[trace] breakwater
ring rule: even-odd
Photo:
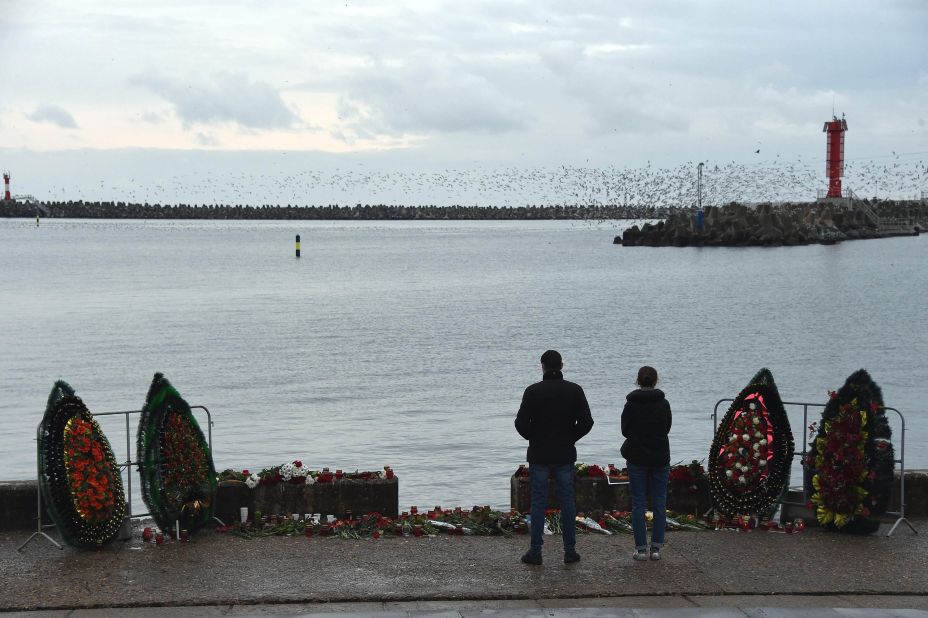
[[[662,219],[669,215],[673,209],[657,207],[606,205],[530,205],[518,207],[444,206],[398,206],[359,204],[353,206],[339,205],[314,206],[274,205],[196,205],[182,204],[168,205],[143,203],[66,201],[45,202],[0,201],[0,216],[22,218],[39,216],[51,218],[128,219],[206,219],[229,220],[553,220]]]
[[[757,246],[798,245],[817,243],[828,244],[845,240],[907,235],[918,235],[928,222],[928,205],[923,201],[852,201],[844,199],[812,203],[764,204],[753,207],[734,203],[721,207],[707,206],[702,216],[694,209],[682,209],[671,212],[666,219],[655,224],[647,223],[641,227],[633,226],[615,238],[614,243],[629,246]]]

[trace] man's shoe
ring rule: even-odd
[[[521,557],[521,562],[532,565],[542,565],[542,555],[540,551],[534,550],[530,550]]]
[[[564,563],[569,564],[579,562],[581,557],[575,550],[566,550],[564,556]]]
[[[659,560],[661,559],[661,555],[660,548],[656,548],[652,547],[650,551],[650,560]]]
[[[637,550],[633,555],[633,559],[636,561],[647,561],[649,558],[647,550]]]

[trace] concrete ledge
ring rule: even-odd
[[[378,479],[363,481],[345,479],[329,483],[310,485],[294,485],[283,483],[267,486],[260,486],[251,491],[243,482],[225,481],[219,484],[214,505],[214,514],[227,524],[239,521],[239,507],[248,507],[250,516],[257,510],[265,514],[314,513],[344,517],[348,510],[357,515],[375,511],[389,517],[398,516],[398,477],[392,479]],[[37,481],[0,481],[0,531],[30,529],[36,526]],[[43,516],[43,523],[52,523],[46,512]],[[145,505],[136,505],[138,510],[143,509]]]
[[[237,521],[240,507],[247,506],[251,514],[256,509],[268,514],[309,513],[333,514],[342,518],[348,509],[357,514],[376,511],[390,517],[398,515],[398,479],[367,481],[342,481],[311,486],[281,485],[260,487],[250,491],[243,483],[225,482],[220,484],[214,507],[215,514],[226,523]],[[0,481],[0,531],[34,529],[36,522],[37,482],[33,481]],[[578,510],[584,511],[605,510],[630,510],[630,498],[627,485],[609,485],[604,479],[582,478],[575,481],[575,494]],[[668,492],[668,506],[671,510],[688,514],[700,514],[708,510],[711,503],[707,486],[702,485],[693,493],[687,485],[671,483]],[[906,516],[919,518],[928,517],[928,469],[906,470]],[[512,509],[530,511],[530,490],[528,480],[513,476],[510,480]],[[899,474],[898,470],[890,510],[898,512]],[[549,486],[549,508],[556,508],[558,503],[552,482]],[[789,517],[803,517],[809,522],[812,518],[804,510],[793,508]],[[51,523],[47,513],[43,517],[43,522]]]
[[[0,481],[0,530],[24,530],[36,527],[37,494],[37,481]],[[52,523],[46,511],[43,515],[43,522]]]
[[[631,507],[630,489],[628,484],[609,484],[605,478],[579,477],[574,482],[575,500],[578,512],[609,511],[629,511]],[[707,480],[702,480],[697,483],[695,491],[689,483],[670,482],[668,486],[668,509],[679,513],[700,515],[709,509],[711,502]],[[511,498],[511,508],[523,512],[531,511],[531,492],[528,478],[514,475],[510,478]],[[553,481],[549,481],[548,496],[548,508],[558,508],[559,504],[556,494],[556,488]]]

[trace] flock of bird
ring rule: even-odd
[[[271,168],[256,173],[224,172],[180,174],[151,183],[134,178],[112,179],[91,187],[51,187],[47,201],[77,200],[161,204],[292,205],[296,206],[373,204],[396,205],[466,205],[512,207],[532,205],[608,205],[656,207],[689,206],[697,204],[697,163],[691,161],[669,168],[646,166],[637,168],[560,166],[551,168],[447,169],[431,172],[395,171],[371,171],[362,167],[324,171],[276,172]],[[746,164],[733,161],[704,164],[701,191],[703,205],[721,205],[736,201],[741,203],[811,201],[827,186],[823,160],[806,161],[800,158],[792,162],[780,161],[770,164]],[[928,197],[928,164],[922,160],[896,158],[886,161],[879,158],[846,162],[844,184],[862,198],[916,199]]]

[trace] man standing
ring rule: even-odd
[[[581,386],[563,379],[561,354],[549,349],[541,357],[543,380],[526,388],[514,425],[520,435],[529,441],[527,456],[531,488],[531,548],[521,559],[526,564],[541,565],[545,511],[547,500],[548,479],[553,475],[556,481],[558,499],[560,503],[565,564],[580,561],[580,556],[576,551],[574,483],[576,452],[575,443],[589,432],[594,424],[586,397]]]

